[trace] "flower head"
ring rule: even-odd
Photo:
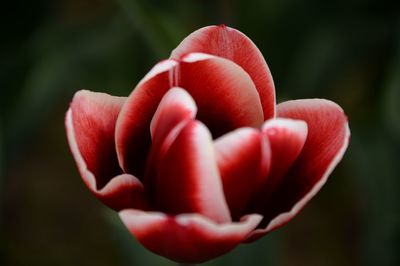
[[[226,253],[241,243],[255,240],[290,221],[319,190],[342,157],[347,147],[350,135],[346,116],[338,105],[328,100],[312,99],[288,101],[276,105],[274,84],[268,67],[261,53],[249,38],[239,31],[222,25],[205,27],[189,35],[172,53],[170,59],[158,63],[139,83],[127,98],[86,91],[77,91],[66,116],[66,127],[69,144],[83,180],[87,186],[102,202],[120,213],[120,217],[129,230],[145,247],[158,254],[179,262],[195,263],[205,261]]]

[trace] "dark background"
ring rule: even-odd
[[[63,125],[64,114],[75,91],[85,88],[117,95],[128,95],[134,86],[155,63],[169,56],[169,52],[189,33],[206,25],[223,23],[241,30],[257,44],[268,62],[276,84],[278,102],[298,98],[328,98],[340,104],[349,117],[352,136],[349,148],[342,162],[333,173],[327,184],[298,217],[281,229],[252,244],[242,245],[227,255],[205,265],[400,265],[400,170],[400,8],[395,1],[372,0],[302,1],[289,0],[271,1],[228,0],[212,1],[172,0],[168,1],[92,0],[27,1],[17,0],[2,3],[0,20],[0,106],[1,110],[0,131],[0,265],[175,265],[169,261],[147,251],[130,236],[115,214],[95,199],[85,187],[79,176],[67,144]]]

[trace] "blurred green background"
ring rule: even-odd
[[[169,56],[169,52],[188,34],[203,26],[223,23],[241,30],[256,43],[266,58],[275,80],[278,101],[299,98],[328,98],[340,104],[349,116],[352,138],[348,152],[323,189],[298,217],[283,228],[252,244],[242,245],[227,255],[206,264],[207,265],[400,265],[400,9],[396,1],[372,0],[303,1],[193,0],[158,1],[154,0],[85,0],[31,1],[17,0],[4,2],[1,9],[0,116],[0,265],[174,265],[174,263],[150,253],[138,244],[121,224],[116,214],[106,208],[91,195],[80,179],[66,141],[63,122],[64,114],[75,91],[85,88],[117,95],[128,95],[134,86],[155,63]]]

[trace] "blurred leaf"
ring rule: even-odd
[[[10,111],[6,119],[7,129],[5,133],[7,153],[14,152],[9,156],[14,156],[17,151],[25,145],[24,139],[32,134],[37,126],[44,122],[49,112],[60,100],[61,96],[68,94],[67,98],[71,99],[70,94],[80,88],[84,87],[84,80],[90,78],[98,81],[99,73],[93,73],[94,68],[89,66],[100,60],[106,60],[100,65],[107,66],[108,55],[117,49],[126,39],[127,32],[121,30],[121,24],[118,19],[108,23],[97,30],[93,28],[91,35],[84,32],[65,29],[60,30],[63,34],[59,34],[61,25],[53,25],[38,32],[32,40],[32,52],[35,56],[36,62],[29,73],[21,90],[21,96]],[[100,85],[104,88],[104,82]]]
[[[389,66],[387,78],[385,82],[385,96],[383,100],[384,111],[383,118],[386,123],[387,128],[397,139],[400,144],[400,106],[399,102],[400,96],[400,30],[399,32],[397,42],[397,50],[396,56],[393,60],[391,65]]]
[[[134,30],[140,32],[150,46],[160,59],[168,57],[171,49],[171,44],[168,39],[165,35],[165,30],[163,22],[158,19],[155,15],[154,10],[150,10],[146,5],[146,1],[144,1],[117,0],[120,6],[123,13],[129,21]],[[168,19],[172,21],[172,18]]]
[[[344,58],[346,55],[340,51],[342,50],[339,35],[335,30],[325,26],[322,26],[313,31],[303,44],[298,45],[296,54],[289,72],[289,75],[286,79],[289,83],[285,86],[295,94],[293,96],[309,97],[311,95],[317,96],[314,93],[322,87],[326,87],[330,82],[324,84],[327,78],[334,80],[340,72],[342,68],[337,62]]]
[[[400,216],[398,211],[400,199],[398,192],[400,185],[400,181],[398,178],[398,168],[399,154],[391,148],[393,144],[386,134],[381,131],[379,127],[362,131],[357,131],[353,130],[350,156],[355,167],[354,175],[358,190],[358,196],[362,205],[365,223],[363,230],[362,248],[365,255],[361,258],[365,265],[397,265],[395,261],[398,261],[395,243],[395,237],[398,237],[399,231]]]

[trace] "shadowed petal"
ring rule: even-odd
[[[219,224],[203,216],[196,214],[186,214],[174,216],[169,216],[162,213],[150,212],[146,212],[135,210],[123,210],[120,214],[121,219],[135,238],[147,248],[155,253],[175,261],[183,263],[201,263],[214,258],[228,252],[240,243],[257,225],[260,221],[262,216],[254,214],[243,217],[240,222],[224,224]]]
[[[156,207],[164,212],[172,214],[189,213],[199,213],[219,223],[227,222],[231,221],[229,210],[224,197],[223,190],[215,158],[214,150],[211,136],[206,127],[198,121],[191,121],[182,129],[172,144],[163,158],[163,160],[158,163],[156,180],[154,182],[154,198]]]
[[[244,127],[253,127],[258,128],[262,125],[264,118],[260,99],[254,84],[247,73],[236,64],[228,60],[222,58],[199,53],[193,53],[182,57],[178,71],[178,79],[180,86],[188,91],[194,99],[198,107],[198,112],[197,119],[205,123],[210,130],[214,138],[216,138],[237,128]]]
[[[233,220],[238,220],[245,212],[254,196],[259,193],[260,189],[266,184],[268,174],[270,167],[270,157],[271,153],[268,141],[267,141],[259,130],[251,128],[241,128],[225,135],[219,138],[215,141],[215,146],[217,157],[217,161],[223,184],[224,191],[227,202],[230,209]]]
[[[265,120],[274,117],[275,113],[275,90],[273,80],[269,69],[262,54],[252,41],[244,34],[237,30],[223,25],[218,26],[210,26],[202,28],[194,32],[184,39],[175,50],[171,53],[171,58],[179,59],[182,56],[188,53],[198,52],[210,54],[225,58],[230,60],[241,66],[250,76],[254,82],[261,99]]]
[[[114,138],[115,120],[124,101],[124,98],[110,96],[102,93],[95,93],[87,91],[79,91],[75,95],[71,106],[66,115],[65,123],[69,145],[83,180],[89,189],[101,200],[107,205],[116,210],[132,207],[142,208],[144,204],[142,184],[133,176],[122,174],[122,170],[119,168],[115,149]]]
[[[258,229],[250,239],[253,240],[264,234],[281,226],[291,220],[320,189],[326,181],[329,175],[342,158],[349,142],[350,132],[348,127],[347,118],[341,108],[336,104],[330,101],[321,99],[308,99],[304,100],[289,101],[279,104],[277,109],[279,117],[291,118],[306,121],[308,128],[308,134],[306,142],[300,154],[289,171],[285,176],[280,186],[276,191],[272,199],[272,207],[265,214],[265,221],[269,221],[265,229]]]
[[[146,162],[151,144],[151,136],[149,130],[151,121],[160,101],[165,93],[170,88],[169,77],[169,72],[178,63],[172,60],[167,60],[159,63],[153,67],[150,71],[141,81],[129,96],[118,118],[116,127],[115,138],[119,163],[122,169],[129,173],[133,174],[142,180],[144,175]]]
[[[307,125],[304,121],[298,120],[277,118],[279,119],[268,120],[263,126],[262,130],[264,134],[268,139],[270,143],[272,156],[272,165],[270,174],[265,189],[261,195],[264,199],[279,187],[283,177],[289,170],[293,163],[297,158],[303,147],[307,137]]]

